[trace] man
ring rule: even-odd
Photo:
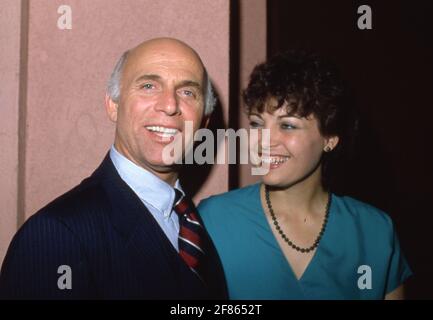
[[[17,233],[10,246],[0,274],[0,298],[75,299],[135,299],[191,299],[226,298],[225,280],[218,256],[191,203],[186,200],[178,180],[177,165],[163,160],[163,149],[177,137],[185,135],[185,121],[192,121],[194,131],[198,129],[204,120],[212,111],[215,101],[206,71],[197,53],[183,42],[165,37],[147,41],[123,54],[116,66],[109,81],[105,103],[109,118],[117,124],[114,145],[98,169],[78,186],[55,200],[30,218]]]

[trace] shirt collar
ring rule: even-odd
[[[110,157],[114,165],[120,176],[137,195],[141,200],[155,208],[165,217],[169,217],[172,212],[175,195],[173,187],[150,172],[134,163],[117,151],[113,144],[110,150]],[[178,179],[177,179],[174,187],[184,193]]]

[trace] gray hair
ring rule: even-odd
[[[108,81],[107,88],[107,93],[111,100],[116,103],[119,103],[120,99],[121,85],[121,77],[129,52],[130,51],[125,51],[119,59],[116,64],[112,72]],[[206,86],[205,90],[204,103],[204,115],[206,116],[210,115],[213,111],[217,102],[216,96],[215,96],[212,84],[207,72],[206,68],[202,67],[204,68],[204,81]]]

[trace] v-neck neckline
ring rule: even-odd
[[[272,230],[271,226],[267,218],[264,205],[262,201],[261,192],[261,188],[262,184],[260,182],[257,189],[260,208],[260,214],[262,221],[272,240],[273,245],[277,248],[279,253],[280,259],[284,260],[284,261],[288,268],[289,272],[295,281],[299,284],[303,282],[307,274],[311,272],[312,264],[317,264],[316,260],[318,260],[320,256],[321,248],[326,237],[326,234],[330,232],[328,231],[331,220],[333,203],[334,203],[334,197],[331,192],[331,202],[329,210],[329,214],[327,224],[323,235],[312,257],[300,277],[298,278],[295,273],[292,266],[289,261],[284,254],[282,249],[276,238],[276,236]]]

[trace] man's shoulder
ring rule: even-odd
[[[84,180],[81,183],[52,201],[35,213],[29,220],[33,222],[38,221],[54,221],[54,220],[66,225],[79,222],[80,220],[87,219],[89,215],[95,216],[96,213],[105,211],[108,203],[108,198],[100,180],[89,177]]]
[[[59,266],[64,265],[69,266],[74,272],[75,279],[85,279],[88,261],[83,257],[88,257],[90,253],[97,252],[100,257],[103,251],[97,249],[101,247],[100,235],[102,231],[101,225],[103,221],[95,210],[103,206],[105,199],[103,187],[97,179],[89,178],[74,188],[57,198],[34,214],[21,226],[12,240],[3,264],[0,280],[0,298],[4,297],[9,298],[59,297],[68,296],[67,292],[58,291],[57,282],[58,275],[57,271]],[[87,292],[86,281],[75,281],[75,286],[79,289],[70,293],[81,295]]]

